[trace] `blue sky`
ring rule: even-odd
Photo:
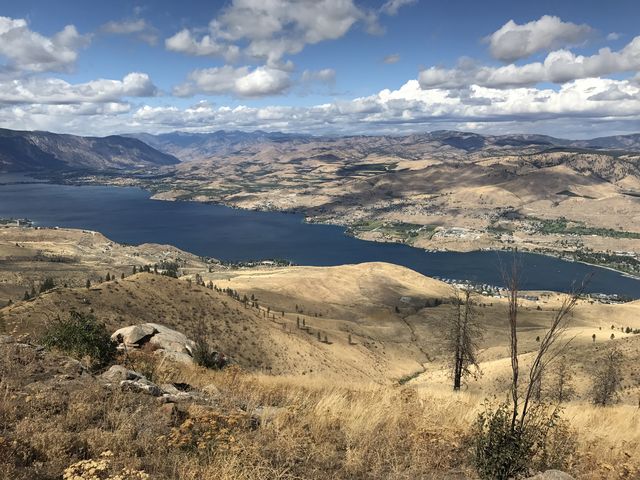
[[[579,138],[640,131],[640,1],[608,1],[604,10],[601,1],[539,1],[535,2],[395,0],[384,1],[326,0],[231,0],[222,2],[170,1],[139,2],[121,1],[102,2],[48,1],[4,2],[0,2],[0,126],[95,135],[138,131],[159,132],[177,130],[257,129],[315,133],[400,134],[448,128],[490,133],[531,132]]]

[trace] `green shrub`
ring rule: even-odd
[[[57,320],[47,328],[42,339],[42,344],[48,348],[55,348],[77,359],[82,360],[88,359],[88,366],[92,369],[97,369],[106,366],[114,360],[116,353],[116,344],[112,341],[104,324],[98,322],[93,314],[84,314],[73,311],[66,318]]]
[[[512,407],[506,403],[494,408],[487,404],[483,412],[479,413],[472,435],[472,441],[475,465],[481,479],[502,480],[514,478],[532,471],[542,471],[553,468],[565,469],[575,448],[575,440],[566,422],[560,418],[560,413],[557,408],[550,408],[541,404],[537,404],[530,408],[524,426],[512,428]]]

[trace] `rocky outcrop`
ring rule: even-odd
[[[117,385],[123,391],[142,393],[156,397],[160,397],[165,402],[170,402],[174,403],[180,401],[207,400],[207,396],[193,390],[190,385],[182,383],[169,383],[158,385],[147,379],[144,375],[119,365],[114,365],[98,377],[102,382],[108,385],[113,386]]]
[[[159,324],[153,323],[144,323],[122,328],[113,333],[111,339],[118,344],[118,348],[122,350],[133,349],[138,349],[148,345],[155,351],[171,360],[183,363],[193,363],[193,353],[196,347],[195,343],[180,332],[174,330]]]

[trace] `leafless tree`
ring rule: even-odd
[[[618,402],[618,391],[622,385],[621,373],[623,356],[617,348],[612,348],[607,351],[598,368],[594,371],[592,389],[591,389],[593,404],[604,406]]]
[[[561,353],[565,351],[572,338],[565,341],[558,345],[561,338],[565,335],[571,314],[580,298],[589,279],[587,278],[576,288],[574,287],[571,293],[564,296],[561,306],[556,312],[546,333],[541,340],[537,351],[528,373],[528,383],[521,395],[520,388],[520,375],[518,357],[518,319],[519,297],[522,267],[517,254],[508,268],[502,268],[503,278],[508,291],[508,315],[510,338],[510,351],[512,371],[511,393],[512,409],[512,418],[511,427],[512,431],[520,430],[524,427],[530,405],[534,397],[534,393],[537,387],[541,382],[542,375],[549,365],[556,360]]]
[[[452,374],[454,383],[453,387],[454,391],[460,390],[464,378],[479,371],[477,358],[478,342],[482,336],[482,331],[476,320],[476,311],[474,307],[473,290],[468,287],[461,290],[455,289],[451,298],[452,310],[449,320],[446,337],[449,350],[452,354]]]
[[[552,373],[548,391],[549,398],[558,404],[571,400],[575,393],[572,382],[573,376],[568,363],[566,357],[562,357],[558,361],[555,366]]]

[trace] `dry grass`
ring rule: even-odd
[[[56,354],[39,354],[32,348],[3,347],[0,353],[0,478],[43,479],[60,478],[64,469],[81,460],[100,459],[103,452],[111,450],[110,472],[117,473],[126,468],[147,473],[153,478],[182,479],[220,478],[224,479],[375,478],[403,479],[422,478],[474,478],[469,448],[465,439],[484,398],[477,395],[421,392],[409,386],[385,387],[367,383],[349,384],[323,380],[250,374],[234,367],[220,372],[188,367],[156,368],[156,381],[182,381],[209,392],[213,385],[220,392],[210,404],[185,403],[162,405],[152,397],[105,388],[87,374],[78,375],[75,364]],[[627,405],[601,409],[578,403],[568,405],[564,414],[578,434],[578,449],[570,460],[570,470],[577,478],[594,479],[639,478],[640,462],[634,456],[640,447],[640,411]]]

